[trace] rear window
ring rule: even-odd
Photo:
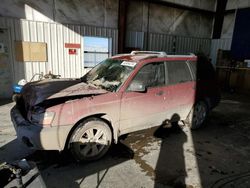
[[[172,61],[168,62],[167,61],[168,78],[168,84],[175,84],[187,82],[192,80],[192,79],[189,68],[186,62],[184,61],[180,61],[176,62],[177,61],[170,62]]]

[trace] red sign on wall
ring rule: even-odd
[[[77,50],[75,49],[69,49],[69,55],[76,55],[77,54]]]
[[[81,48],[81,45],[78,43],[65,43],[65,48]]]

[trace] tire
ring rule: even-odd
[[[96,160],[100,158],[107,153],[112,141],[112,135],[111,131],[109,127],[105,122],[100,119],[96,118],[92,118],[87,120],[86,120],[79,124],[78,126],[73,132],[70,139],[70,149],[72,153],[72,154],[77,161],[91,161]]]
[[[191,129],[196,129],[200,128],[203,124],[207,117],[208,112],[208,108],[207,104],[203,101],[200,101],[196,103],[190,112],[186,121],[186,122]]]

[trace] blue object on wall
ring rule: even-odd
[[[244,8],[246,9],[241,9],[237,10],[236,18],[235,22],[235,26],[233,36],[231,48],[232,56],[235,60],[239,60],[250,59],[250,8]]]

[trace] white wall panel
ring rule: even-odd
[[[64,39],[63,26],[61,25],[57,25],[57,34],[58,50],[60,52],[64,52]],[[66,77],[65,74],[65,64],[64,55],[59,55],[58,58],[58,65],[59,63],[58,70],[58,74],[62,76],[60,77]]]
[[[43,22],[38,22],[36,26],[37,30],[37,42],[45,42],[44,37],[44,31]],[[39,72],[43,72],[44,73],[46,72],[46,68],[45,64],[47,63],[43,62],[45,63],[40,62],[42,63],[38,63],[39,68]]]
[[[51,65],[52,59],[52,55],[51,42],[51,38],[50,23],[43,23],[44,31],[44,42],[48,43],[47,44],[47,63],[45,63],[46,70],[52,70],[52,63]]]
[[[10,35],[10,43],[11,65],[13,72],[13,83],[15,83],[19,80],[23,78],[30,80],[35,73],[42,73],[46,74],[50,71],[55,74],[60,74],[64,78],[77,78],[83,75],[87,71],[84,70],[83,43],[83,36],[95,36],[106,37],[111,38],[112,44],[112,54],[116,54],[118,47],[117,41],[118,35],[118,30],[116,29],[96,27],[91,26],[71,25],[66,24],[66,25],[55,23],[42,22],[26,20],[10,18],[0,17],[0,28],[8,28]],[[15,41],[40,42],[45,42],[47,45],[47,62],[17,62],[15,59]],[[81,44],[81,48],[77,50],[77,55],[68,55],[68,48],[65,48],[65,43],[77,43]]]
[[[52,69],[48,71],[50,71],[54,74],[59,74],[58,69],[58,56],[59,56],[57,48],[58,47],[57,34],[57,25],[55,24],[50,24],[51,38],[51,43],[52,59],[52,63],[51,61]]]

